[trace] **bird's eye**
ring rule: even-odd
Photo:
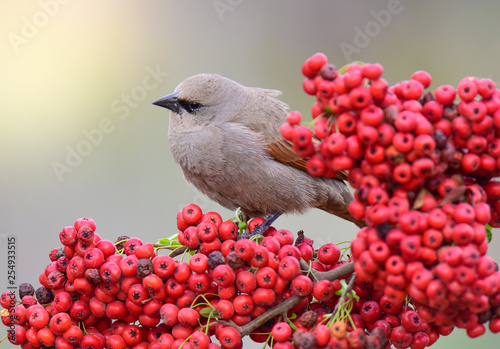
[[[202,105],[198,102],[194,101],[178,100],[178,102],[182,107],[184,109],[189,113],[192,113],[196,111],[202,107]]]
[[[189,106],[192,111],[194,111],[200,108],[201,106],[201,104],[197,102],[191,102],[190,101]]]

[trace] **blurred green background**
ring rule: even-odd
[[[317,51],[325,52],[332,63],[341,66],[353,60],[382,63],[385,68],[384,76],[390,83],[409,78],[415,70],[425,69],[432,74],[434,88],[440,84],[456,84],[464,76],[488,77],[500,83],[499,2],[386,0],[382,1],[219,0],[199,1],[94,1],[44,0],[25,2],[11,0],[0,3],[0,82],[1,86],[0,121],[0,213],[0,265],[6,265],[6,237],[13,235],[17,238],[17,282],[37,282],[39,274],[48,263],[48,251],[59,245],[58,234],[63,227],[84,216],[95,218],[100,235],[111,240],[122,234],[135,235],[149,242],[176,233],[175,217],[180,208],[190,202],[198,203],[204,211],[217,210],[227,219],[232,213],[209,201],[185,182],[168,149],[167,137],[168,111],[151,105],[152,101],[170,92],[186,77],[201,72],[220,73],[246,85],[277,89],[284,92],[282,99],[292,107],[307,114],[314,100],[302,92],[300,68],[304,60]],[[281,217],[274,226],[295,231],[303,229],[318,242],[351,240],[356,231],[354,226],[322,212],[310,211],[307,215]],[[441,338],[434,348],[498,348],[498,338],[490,333],[474,341],[458,329],[449,337]],[[500,238],[494,235],[489,254],[500,260]],[[6,266],[0,269],[0,289],[7,287]],[[246,348],[259,348],[257,344],[247,343]],[[5,340],[0,347],[9,347]]]

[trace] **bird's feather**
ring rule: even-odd
[[[270,156],[275,160],[282,163],[299,169],[307,172],[306,166],[307,160],[301,157],[294,151],[293,146],[291,142],[283,139],[283,140],[276,141],[267,145],[267,148]],[[347,180],[347,171],[341,171],[334,177],[341,180]]]

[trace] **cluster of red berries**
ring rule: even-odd
[[[53,249],[49,255],[51,262],[39,276],[40,287],[36,290],[29,284],[19,286],[19,303],[14,293],[6,292],[1,295],[2,321],[9,329],[8,340],[24,349],[55,346],[64,349],[122,349],[127,348],[152,349],[203,348],[242,348],[241,332],[229,323],[244,326],[278,304],[295,295],[304,298],[287,313],[297,317],[298,335],[273,329],[276,322],[288,320],[280,314],[252,332],[250,336],[254,341],[263,342],[273,339],[275,347],[302,347],[307,349],[315,347],[306,344],[330,342],[329,330],[321,322],[328,309],[333,309],[339,298],[336,294],[342,287],[339,280],[317,280],[313,274],[335,269],[347,262],[339,262],[341,251],[337,245],[329,243],[314,251],[313,241],[301,235],[296,240],[290,231],[271,227],[263,235],[246,239],[241,237],[238,225],[232,221],[223,221],[217,212],[203,212],[197,205],[189,204],[177,216],[178,235],[155,244],[123,236],[114,243],[98,236],[94,220],[88,218],[78,219],[73,226],[67,226],[58,234],[63,247]],[[304,325],[302,316],[308,308],[316,310],[314,321]],[[256,217],[247,224],[250,233],[264,220]],[[306,332],[314,337],[312,342],[299,336]],[[165,248],[173,251],[171,256],[157,253]],[[179,261],[173,258],[182,252],[184,257]],[[216,337],[221,344],[212,343],[211,335]],[[189,255],[189,262],[181,261]]]
[[[314,176],[334,177],[341,170],[353,171],[351,182],[366,176],[374,177],[386,186],[390,185],[390,193],[399,187],[408,192],[418,193],[423,188],[428,189],[435,196],[443,196],[454,188],[465,184],[474,186],[472,194],[483,196],[479,200],[488,202],[491,208],[490,226],[496,226],[500,210],[500,183],[493,180],[500,172],[500,91],[491,79],[470,77],[462,79],[456,89],[449,85],[440,86],[433,92],[424,92],[431,83],[431,75],[424,71],[416,71],[410,79],[391,86],[382,78],[383,68],[380,64],[350,64],[343,75],[333,65],[328,63],[325,54],[317,53],[307,60],[302,70],[306,78],[303,86],[306,93],[315,95],[317,100],[312,107],[312,115],[314,119],[314,134],[308,127],[300,125],[301,113],[292,111],[281,129],[284,138],[291,141],[297,153],[308,159],[307,166],[309,173]]]
[[[423,343],[421,332],[426,333],[432,343],[436,333],[448,334],[456,327],[465,328],[470,337],[483,335],[487,321],[492,332],[500,332],[500,275],[497,264],[486,255],[488,243],[485,225],[498,226],[500,207],[500,183],[493,180],[500,172],[500,91],[490,79],[464,78],[456,88],[448,85],[440,86],[433,92],[424,92],[431,82],[431,75],[424,71],[416,71],[410,79],[391,86],[382,78],[383,69],[380,64],[350,64],[343,74],[328,62],[325,54],[317,53],[305,62],[302,71],[306,77],[303,86],[306,93],[317,96],[312,109],[314,132],[300,124],[301,116],[299,112],[291,112],[281,130],[284,138],[291,141],[297,153],[306,158],[309,174],[316,176],[333,177],[340,171],[349,170],[348,181],[355,190],[355,199],[348,208],[354,218],[365,221],[368,225],[360,231],[351,246],[357,278],[382,294],[382,316],[411,302],[411,321],[424,327],[413,331],[405,326],[400,327],[405,339],[392,343],[398,348],[423,347],[415,344],[418,332],[419,343]]]
[[[177,224],[180,231],[178,237],[180,243],[200,252],[191,257],[191,261],[199,259],[208,265],[208,269],[202,268],[201,272],[207,271],[208,279],[216,282],[218,298],[210,301],[215,308],[219,319],[230,320],[237,325],[242,326],[261,316],[268,310],[295,295],[303,297],[300,302],[286,311],[289,316],[297,317],[293,328],[280,316],[271,319],[250,334],[250,338],[256,342],[268,342],[271,337],[275,348],[315,348],[318,341],[327,345],[330,339],[328,328],[318,329],[323,319],[319,314],[327,315],[326,309],[333,309],[339,297],[335,294],[343,288],[338,280],[316,280],[312,272],[325,272],[343,265],[345,261],[340,263],[341,251],[337,245],[328,243],[314,251],[313,241],[301,235],[296,239],[289,230],[270,227],[260,237],[256,236],[250,239],[242,238],[242,234],[238,235],[238,225],[232,221],[223,222],[215,212],[205,213],[204,218],[196,205],[191,204],[186,206],[178,215]],[[300,321],[307,309],[314,309],[314,321],[304,327]],[[248,224],[248,232],[253,232],[264,220],[260,218],[253,218]],[[297,339],[297,333],[307,333],[308,338]],[[301,270],[301,261],[308,265],[309,271]]]
[[[0,304],[5,308],[2,312],[2,322],[9,327],[8,340],[27,349],[45,347],[95,349],[122,349],[126,348],[163,349],[186,347],[215,349],[221,346],[210,342],[208,334],[217,331],[217,335],[227,348],[236,347],[242,342],[240,336],[232,327],[218,328],[199,315],[199,308],[205,306],[192,307],[193,303],[199,300],[200,288],[209,293],[218,293],[215,285],[204,278],[197,278],[190,267],[195,264],[196,258],[190,263],[180,263],[166,255],[157,255],[154,244],[144,243],[139,238],[120,237],[116,244],[102,238],[95,232],[96,226],[92,219],[84,218],[76,221],[74,225],[65,227],[59,235],[63,248],[52,250],[49,255],[51,262],[40,276],[39,281],[42,286],[35,291],[30,284],[22,284],[19,289],[21,304],[16,306],[16,295],[8,291],[1,295]]]
[[[221,252],[224,257],[215,269],[209,265],[208,272],[209,278],[217,283],[219,300],[211,300],[217,310],[222,302],[229,307],[228,316],[218,309],[218,318],[230,320],[241,327],[259,317],[266,311],[295,295],[304,297],[299,303],[287,310],[285,318],[278,316],[271,319],[249,335],[254,342],[269,341],[269,332],[273,341],[272,347],[277,349],[352,348],[381,349],[403,340],[404,333],[400,329],[410,315],[407,308],[394,306],[392,311],[382,312],[383,305],[386,300],[382,293],[363,281],[357,282],[353,287],[355,296],[349,294],[346,298],[350,306],[338,304],[345,289],[340,280],[318,279],[317,276],[344,265],[347,261],[340,261],[341,251],[337,245],[328,243],[314,250],[313,241],[300,234],[295,240],[291,231],[269,227],[258,241],[238,238],[238,226],[232,221],[222,222],[218,214],[206,213],[212,219],[206,220],[197,206],[188,204],[178,215],[177,220],[180,232],[178,238],[181,243],[208,255],[208,264],[213,258],[213,253]],[[415,336],[414,342],[428,344],[435,341],[440,335],[436,332],[429,336],[423,333]],[[260,218],[256,218],[249,222],[250,233],[264,221]],[[333,321],[338,318],[347,319],[344,313],[349,313],[350,322]],[[309,271],[301,270],[301,262],[309,264]],[[240,304],[244,299],[247,310],[242,313]],[[200,252],[190,258],[200,258]],[[210,246],[218,246],[214,251]]]

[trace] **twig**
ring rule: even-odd
[[[354,285],[355,281],[357,277],[356,274],[353,274],[348,283],[347,286],[343,292],[336,305],[332,313],[332,314],[336,314],[340,306],[342,306],[345,302],[347,295],[351,292]]]
[[[256,329],[274,317],[281,314],[286,313],[303,299],[304,297],[295,295],[274,307],[270,309],[266,312],[243,326],[239,326],[230,322],[220,322],[226,325],[236,328],[240,333],[242,337],[251,334]],[[354,269],[354,263],[352,262],[325,272],[312,271],[318,280],[328,280],[332,281],[346,275],[353,273]],[[305,269],[309,267],[306,262],[301,261],[301,267]],[[356,279],[354,277],[350,279]]]

